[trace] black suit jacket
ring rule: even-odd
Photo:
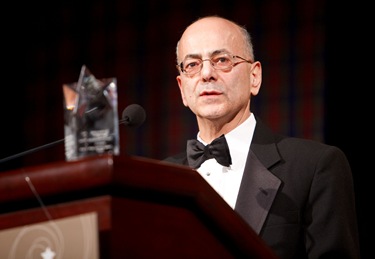
[[[275,134],[257,118],[257,122],[237,200],[235,210],[274,251],[281,258],[360,258],[353,181],[350,167],[346,157],[340,149],[314,141],[303,139],[286,137]],[[169,157],[165,161],[180,164],[187,165],[186,151],[178,155]]]

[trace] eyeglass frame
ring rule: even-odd
[[[248,60],[240,56],[231,54],[232,53],[220,53],[221,54],[229,55],[227,56],[230,58],[233,63],[229,66],[226,68],[219,68],[215,67],[215,65],[216,63],[212,61],[212,57],[210,58],[205,59],[199,58],[194,58],[201,61],[201,62],[199,65],[199,69],[197,72],[193,73],[186,73],[185,69],[183,68],[183,64],[186,60],[187,59],[185,56],[185,59],[183,61],[176,65],[177,69],[186,75],[194,75],[198,73],[202,70],[204,61],[210,61],[211,66],[216,70],[225,70],[230,68],[231,69],[237,65],[241,63],[248,62],[246,63],[253,64],[253,63],[250,59]],[[232,59],[237,59],[235,58],[240,59],[242,60],[234,63]],[[216,55],[219,55],[219,52],[218,54]]]

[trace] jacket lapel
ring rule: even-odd
[[[276,196],[278,189],[281,185],[281,181],[267,169],[280,161],[280,157],[277,151],[275,142],[263,141],[267,139],[272,139],[270,133],[258,120],[251,145],[244,172],[235,208],[235,211],[240,214],[245,221],[250,225],[257,234],[259,234],[266,219],[272,204]]]

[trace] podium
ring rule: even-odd
[[[102,155],[71,162],[62,161],[22,168],[0,173],[0,230],[47,221],[46,210],[53,220],[95,211],[98,221],[100,258],[245,258],[277,258],[274,254],[238,214],[231,209],[228,205],[197,172],[186,167],[146,158],[122,155],[120,156]],[[26,178],[32,182],[34,191],[29,187]]]

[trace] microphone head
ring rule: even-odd
[[[146,115],[145,111],[143,107],[137,104],[131,104],[124,109],[122,113],[122,118],[121,122],[122,122],[127,126],[135,128],[136,127],[140,126],[145,121],[146,117]]]

